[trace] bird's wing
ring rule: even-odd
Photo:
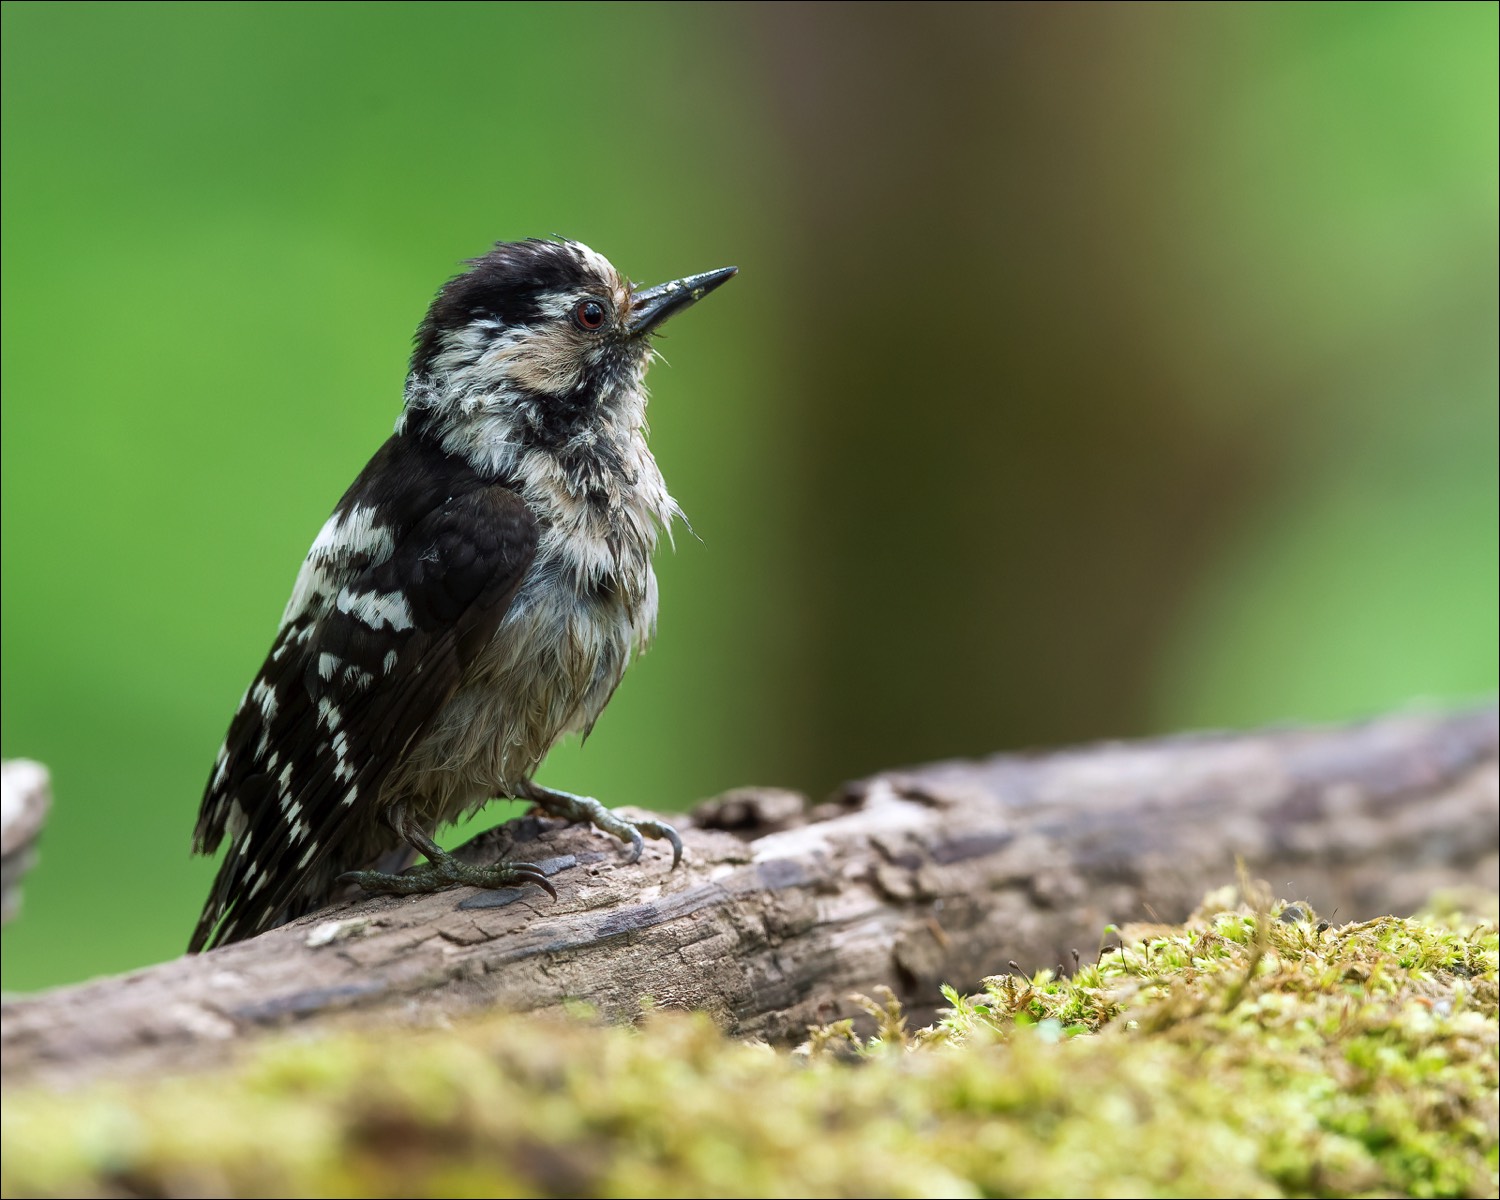
[[[496,632],[534,557],[539,533],[535,519],[514,490],[483,484],[444,499],[396,540],[376,550],[377,561],[356,562],[341,587],[320,598],[316,580],[300,579],[274,647],[236,715],[204,799],[194,848],[212,853],[227,830],[233,840],[189,946],[191,951],[248,937],[278,922],[299,893],[299,885],[339,843],[353,822],[368,821],[387,774],[456,690],[466,668]]]

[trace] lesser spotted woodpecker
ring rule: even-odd
[[[435,830],[499,796],[529,800],[556,816],[586,821],[630,843],[634,861],[646,836],[670,842],[675,866],[682,842],[668,824],[624,821],[594,800],[540,787],[531,777],[551,747],[568,732],[588,733],[631,661],[654,634],[658,591],[650,560],[659,534],[679,513],[646,443],[644,378],[656,329],[735,274],[733,266],[638,290],[601,255],[574,241],[499,243],[440,290],[418,330],[396,430],[343,496],[305,558],[268,657],[240,704],[212,770],[195,831],[194,851],[213,854],[227,835],[230,845],[190,943],[191,951],[246,938],[328,903],[343,880],[373,891],[412,893],[466,884],[551,886],[537,865],[509,861],[481,868],[459,863],[433,842]],[[427,864],[402,871],[421,852]]]

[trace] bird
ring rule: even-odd
[[[191,953],[240,941],[327,905],[336,894],[432,892],[461,885],[495,888],[531,884],[557,895],[541,867],[530,862],[462,863],[439,847],[434,833],[497,797],[529,801],[547,814],[589,824],[628,843],[632,863],[648,837],[670,843],[676,867],[683,843],[670,824],[619,817],[594,799],[540,786],[532,777],[552,746],[571,732],[587,736],[635,655],[654,637],[659,597],[651,559],[660,535],[682,516],[647,445],[645,377],[661,325],[737,273],[729,266],[642,289],[581,241],[534,238],[496,244],[441,287],[417,330],[396,428],[340,499],[302,563],[269,654],[239,704],[210,773],[193,835],[193,852],[209,856],[230,843],[188,946]]]

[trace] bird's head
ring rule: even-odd
[[[605,430],[638,428],[643,418],[645,371],[651,357],[651,336],[668,318],[702,298],[736,273],[732,266],[645,289],[635,287],[602,256],[579,242],[531,240],[498,244],[442,287],[418,330],[407,386],[407,414],[435,427],[449,441],[490,458],[503,442],[515,452],[529,447],[551,451],[596,441]]]

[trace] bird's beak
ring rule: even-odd
[[[653,331],[674,314],[692,305],[735,275],[739,268],[731,266],[687,277],[633,293],[627,325],[630,336],[642,336]]]

